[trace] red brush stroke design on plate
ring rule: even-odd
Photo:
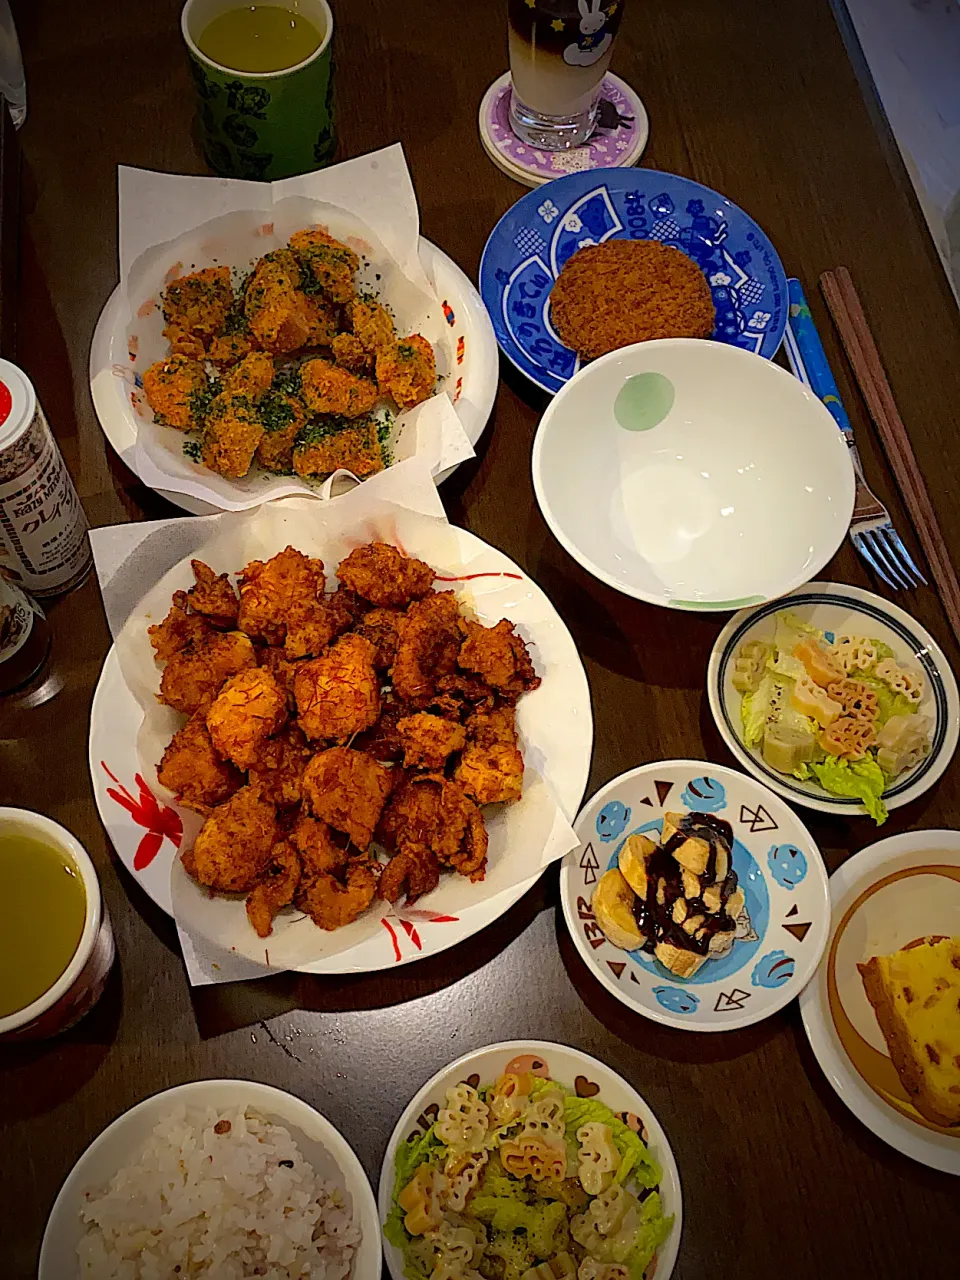
[[[169,268],[165,275],[165,284],[169,285],[183,274],[183,262],[177,261]]]
[[[462,391],[462,377],[457,379],[455,394],[453,398],[453,403],[456,403],[460,398]]]
[[[490,571],[458,576],[442,576],[438,575],[435,580],[442,582],[454,582],[467,581],[489,577],[502,577],[522,581],[524,577],[520,574],[501,571]]]
[[[423,950],[423,944],[416,926],[417,923],[433,923],[437,924],[458,922],[458,917],[440,914],[425,910],[417,910],[409,908],[402,908],[394,912],[395,916],[404,932],[414,945],[418,952]],[[402,954],[399,937],[389,918],[385,916],[380,920],[390,936],[393,946],[395,963],[401,962]]]
[[[165,839],[169,839],[175,848],[179,848],[182,840],[182,822],[175,810],[158,802],[140,774],[134,775],[140,797],[136,800],[102,760],[101,767],[118,788],[107,787],[107,793],[116,803],[129,812],[137,825],[146,828],[146,834],[142,837],[134,857],[133,866],[135,871],[142,871],[154,860]]]
[[[456,355],[456,361],[458,365],[463,363],[465,351],[465,340],[463,335],[458,336]]]

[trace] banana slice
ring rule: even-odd
[[[608,939],[614,946],[626,950],[633,950],[642,946],[645,940],[636,923],[633,913],[634,892],[618,869],[612,868],[601,877],[593,894],[592,907],[601,928]]]
[[[618,861],[620,871],[630,887],[639,897],[645,898],[647,893],[647,883],[646,862],[657,846],[643,834],[635,834],[628,837],[620,851]]]

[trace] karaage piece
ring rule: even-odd
[[[293,698],[293,682],[296,666],[296,662],[289,660],[283,648],[279,647],[268,646],[259,652],[260,661],[259,665],[270,670],[286,693],[288,698],[288,704],[290,711],[295,710],[295,702]]]
[[[409,605],[401,629],[399,646],[392,670],[393,688],[402,700],[415,704],[434,694],[438,678],[454,672],[461,640],[459,607],[455,595],[449,591],[430,595]]]
[[[374,356],[384,347],[389,347],[395,340],[395,327],[389,312],[379,303],[373,300],[356,300],[347,308],[353,333],[365,351]]]
[[[368,908],[376,895],[379,877],[379,866],[374,859],[353,856],[348,859],[342,871],[337,874],[323,874],[304,878],[296,899],[297,906],[309,915],[316,925],[324,930],[331,931],[352,923]]]
[[[378,670],[388,670],[394,662],[399,642],[400,627],[403,615],[399,610],[390,608],[374,608],[368,612],[356,623],[355,631],[373,643],[376,649],[374,664]]]
[[[338,308],[325,298],[298,293],[298,297],[308,328],[306,340],[303,345],[310,348],[330,346],[336,336],[339,326],[339,317]]]
[[[499,745],[516,746],[518,741],[516,727],[516,711],[513,705],[504,705],[495,707],[478,706],[467,719],[466,726],[469,742],[484,746]]]
[[[151,625],[147,630],[157,661],[166,662],[176,654],[198,642],[212,631],[209,622],[204,618],[189,612],[187,593],[178,590],[173,596],[170,610],[162,622]]]
[[[404,750],[404,767],[411,769],[442,770],[449,756],[463,749],[468,736],[464,727],[447,719],[423,713],[418,713],[401,719],[397,722],[397,731]]]
[[[287,696],[269,669],[260,667],[243,671],[226,682],[207,712],[206,724],[215,748],[222,758],[229,760],[241,770],[249,770],[256,761],[263,743],[281,728],[287,717]]]
[[[458,663],[461,668],[477,673],[485,682],[505,695],[514,697],[537,688],[541,682],[534,669],[526,644],[516,632],[512,623],[504,618],[491,628],[465,618],[462,623],[465,639],[459,654]]]
[[[188,648],[173,655],[169,660],[162,674],[158,700],[184,714],[191,715],[212,702],[228,679],[242,671],[257,666],[257,657],[252,643],[247,636],[239,632],[210,632]]]
[[[370,418],[356,422],[320,422],[308,425],[299,435],[292,451],[293,470],[302,477],[325,475],[339,469],[345,469],[362,479],[384,470],[386,464],[378,423]]]
[[[277,914],[293,901],[301,880],[301,864],[298,852],[288,841],[282,841],[274,845],[260,881],[251,891],[246,903],[246,911],[249,920],[259,937],[266,938],[272,933],[273,921]]]
[[[280,473],[290,473],[293,469],[293,452],[298,435],[307,422],[306,409],[300,400],[294,396],[275,391],[269,391],[258,400],[257,409],[264,431],[256,451],[256,459],[265,469]]]
[[[398,721],[409,714],[409,709],[392,699],[388,693],[381,698],[381,713],[375,725],[370,729],[356,736],[351,744],[358,750],[362,750],[381,762],[390,763],[399,763],[403,755],[403,748],[397,729]]]
[[[211,342],[205,356],[221,373],[238,364],[255,349],[251,337],[244,331],[236,331],[218,335]]]
[[[228,267],[210,267],[178,278],[168,285],[162,297],[163,316],[168,326],[200,337],[208,341],[221,332],[227,317],[234,304],[234,296]]]
[[[360,635],[348,634],[320,657],[299,664],[294,677],[294,693],[298,710],[298,723],[309,739],[343,743],[355,733],[371,727],[380,714],[379,681],[373,664],[374,646]]]
[[[305,798],[313,814],[350,838],[351,842],[364,853],[368,848],[391,786],[391,770],[365,753],[346,747],[333,747],[314,756],[304,773],[303,786]]]
[[[158,424],[187,431],[197,429],[201,426],[203,403],[208,384],[206,373],[198,361],[181,354],[174,354],[164,360],[158,361],[143,372],[143,390]]]
[[[379,884],[380,896],[394,904],[404,896],[409,906],[438,886],[440,878],[440,868],[435,857],[428,848],[411,845],[393,856],[381,872]]]
[[[289,615],[284,650],[292,660],[318,657],[336,637],[351,628],[360,615],[361,603],[356,595],[342,586],[336,592],[313,601],[305,601],[294,606]]]
[[[286,635],[288,619],[294,609],[303,603],[314,601],[323,593],[325,584],[322,560],[308,557],[290,545],[267,561],[251,561],[243,570],[239,580],[240,592],[239,628],[252,637],[266,641],[269,645],[282,646]]]
[[[266,351],[255,351],[251,352],[225,374],[222,380],[222,391],[226,393],[246,396],[254,401],[270,388],[276,373],[273,358]]]
[[[252,399],[246,395],[223,393],[212,402],[207,418],[202,448],[202,458],[205,465],[215,472],[229,478],[243,478],[249,472],[256,450],[265,431]]]
[[[202,814],[206,814],[229,799],[243,784],[242,774],[228,762],[222,760],[215,750],[206,725],[205,713],[201,710],[193,715],[183,727],[177,731],[164,751],[157,773],[158,781],[176,796],[179,803]]]
[[[425,596],[431,591],[436,572],[423,561],[405,555],[395,547],[381,542],[373,542],[357,548],[342,560],[337,570],[338,579],[362,598],[377,606],[386,607],[398,607]]]
[[[203,338],[191,333],[177,325],[167,325],[163,331],[163,335],[170,343],[171,355],[178,354],[202,362],[207,356],[206,346]]]
[[[289,838],[300,853],[304,877],[336,873],[346,868],[348,857],[347,851],[334,841],[332,829],[325,823],[301,811]]]
[[[419,894],[430,890],[419,886],[432,878],[432,864],[451,867],[474,880],[482,879],[486,865],[487,836],[480,810],[457,783],[438,775],[414,775],[406,774],[383,810],[376,836],[387,850],[399,856],[411,855],[395,867],[392,860],[385,870],[381,885],[381,894],[393,902],[403,892]],[[423,881],[412,881],[411,876],[420,873]]]
[[[314,320],[306,298],[299,290],[303,275],[295,256],[286,248],[267,253],[257,264],[245,287],[244,310],[253,337],[263,349],[274,354],[284,354],[297,350],[307,343]]]
[[[333,338],[330,345],[336,364],[359,377],[369,377],[373,374],[375,365],[373,356],[364,347],[357,337],[350,333],[340,333]]]
[[[522,791],[524,767],[522,754],[516,746],[501,742],[496,742],[485,745],[472,741],[464,749],[454,772],[454,778],[463,788],[465,792],[479,804],[512,802],[520,798]]]
[[[318,358],[306,362],[301,366],[302,392],[307,406],[314,412],[344,417],[351,419],[367,415],[371,412],[379,396],[377,385],[373,381],[360,378],[328,361]]]
[[[184,858],[185,868],[199,883],[223,893],[245,893],[251,890],[269,863],[271,852],[278,839],[275,808],[261,798],[253,787],[245,786],[209,815],[197,837],[189,859]]]
[[[354,276],[359,266],[359,258],[354,251],[317,227],[299,231],[290,237],[289,246],[296,255],[301,265],[313,278],[331,300],[341,304],[349,303],[355,296]]]
[[[410,409],[430,398],[433,393],[436,382],[436,362],[433,349],[429,341],[418,334],[413,334],[390,346],[379,348],[376,359],[376,381],[381,393],[392,398],[400,409]]]
[[[445,779],[442,785],[441,800],[441,835],[437,856],[442,866],[448,866],[475,882],[484,879],[488,846],[488,837],[481,812],[457,781]]]
[[[257,787],[264,799],[280,808],[289,808],[302,802],[302,775],[313,753],[300,729],[294,724],[289,724],[277,735],[268,739],[260,746],[254,762],[249,769],[249,781],[251,785]]]
[[[455,672],[441,677],[437,680],[435,693],[429,704],[422,708],[454,719],[462,719],[479,709],[492,709],[496,704],[498,693],[478,677],[461,672]]]
[[[187,599],[194,613],[206,616],[214,627],[225,629],[235,627],[238,615],[239,599],[227,573],[217,575],[214,570],[198,559],[192,559],[191,564],[196,583],[187,593]]]

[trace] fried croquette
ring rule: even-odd
[[[265,431],[257,447],[255,458],[265,469],[275,472],[289,474],[293,469],[293,455],[295,443],[307,420],[306,408],[297,397],[274,391],[269,391],[258,400],[257,411]]]
[[[212,702],[228,679],[242,671],[257,666],[256,652],[248,636],[239,631],[229,632],[210,632],[189,647],[174,654],[167,663],[162,675],[158,700],[184,714],[191,715]]]
[[[335,336],[330,345],[336,364],[359,377],[369,377],[374,373],[375,363],[373,355],[367,352],[358,338],[352,333],[340,333]]]
[[[226,373],[222,380],[222,392],[228,394],[245,396],[254,401],[271,387],[275,374],[274,360],[266,351],[252,351]]]
[[[301,861],[296,849],[287,841],[281,841],[273,847],[259,883],[251,891],[246,903],[247,917],[260,938],[268,937],[272,932],[274,918],[284,908],[292,902],[301,882]]]
[[[378,351],[376,359],[376,381],[381,393],[391,397],[402,410],[412,408],[432,397],[436,381],[436,359],[431,344],[419,334],[414,334]]]
[[[215,750],[207,728],[205,715],[202,709],[194,714],[182,728],[178,730],[164,751],[157,773],[158,782],[176,796],[178,803],[203,814],[208,814],[212,809],[228,800],[243,784],[242,774],[228,762],[221,759]]]
[[[211,631],[211,625],[206,619],[188,611],[189,600],[186,592],[178,591],[173,594],[171,608],[162,622],[148,627],[148,635],[158,661],[166,662],[176,654],[198,642]]]
[[[231,368],[240,362],[254,350],[254,344],[249,335],[243,332],[233,332],[220,335],[213,339],[206,353],[206,358],[222,372]]]
[[[200,362],[207,358],[207,351],[204,340],[199,336],[191,333],[177,325],[167,325],[163,330],[163,335],[170,344],[171,354],[178,354]]]
[[[415,704],[435,693],[437,679],[454,671],[461,642],[459,606],[453,592],[443,592],[426,596],[410,605],[401,624],[399,647],[391,672],[394,690],[402,700]]]
[[[262,743],[249,770],[249,783],[258,789],[263,798],[280,809],[298,805],[302,799],[302,781],[303,773],[313,753],[302,732],[295,724],[288,724],[280,733]]]
[[[346,588],[341,587],[333,593],[315,600],[299,601],[290,608],[284,649],[289,658],[299,660],[319,656],[336,637],[351,628],[361,613],[361,603],[358,597]]]
[[[336,576],[343,584],[374,605],[382,607],[400,607],[427,595],[431,591],[436,572],[423,561],[405,555],[395,547],[381,542],[374,542],[354,549],[339,565]]]
[[[223,893],[246,893],[252,889],[267,866],[278,835],[275,809],[258,795],[256,790],[249,785],[242,788],[209,815],[198,834],[189,859],[184,859],[185,869],[201,884]]]
[[[213,626],[222,629],[234,627],[237,621],[239,602],[236,592],[227,573],[218,575],[208,566],[198,559],[192,559],[191,564],[196,583],[187,593],[187,599],[194,613],[205,615]]]
[[[339,423],[335,425],[311,424],[299,436],[292,450],[293,469],[299,476],[308,477],[330,473],[342,468],[362,479],[383,470],[385,466],[384,451],[377,422],[368,419],[357,422]]]
[[[346,370],[326,360],[318,358],[306,361],[301,367],[302,392],[305,403],[314,412],[352,419],[369,415],[379,395],[377,385],[371,380],[359,378]]]
[[[369,846],[391,787],[391,770],[365,753],[338,745],[315,755],[306,768],[303,778],[303,792],[311,812],[318,818],[347,835],[352,843],[364,853]]]
[[[350,323],[353,333],[365,351],[374,356],[384,347],[389,347],[395,340],[395,325],[389,313],[378,301],[368,299],[355,301],[349,308]]]
[[[294,677],[294,693],[297,705],[299,726],[310,740],[341,742],[375,724],[380,712],[379,682],[373,663],[375,648],[369,641],[355,634],[348,634],[318,658],[300,663]]]
[[[385,671],[391,667],[395,659],[399,641],[400,626],[403,615],[397,608],[374,608],[362,616],[355,626],[356,632],[369,640],[377,649],[373,660],[375,668]]]
[[[240,604],[238,626],[251,637],[264,640],[267,644],[280,646],[284,644],[290,614],[300,604],[316,600],[323,593],[325,584],[323,563],[321,559],[309,558],[289,544],[285,549],[267,561],[252,561],[245,566],[240,576]]]
[[[449,756],[463,749],[467,740],[466,730],[459,724],[427,713],[418,713],[401,719],[397,722],[397,732],[404,751],[404,767],[408,769],[442,770]]]
[[[237,768],[246,771],[252,767],[264,742],[281,728],[287,717],[287,695],[268,668],[247,669],[227,681],[208,710],[206,722],[213,744],[221,758],[231,761]]]
[[[650,240],[613,239],[578,250],[564,265],[550,295],[551,321],[562,342],[585,358],[594,358],[630,344],[653,339],[673,337],[704,338],[711,336],[715,323],[715,310],[709,285],[698,264],[679,249]]]
[[[359,266],[359,258],[354,251],[319,228],[315,227],[296,232],[290,238],[289,244],[304,270],[310,274],[328,298],[337,303],[348,304],[355,296],[354,276]]]
[[[461,626],[465,638],[459,653],[458,664],[463,669],[477,673],[485,682],[505,695],[514,697],[537,688],[540,683],[525,643],[516,633],[513,624],[504,618],[491,628],[467,619],[462,619]]]
[[[210,267],[176,279],[168,285],[162,296],[162,307],[164,318],[168,325],[208,341],[221,332],[227,317],[234,304],[234,296],[228,267]]]
[[[143,374],[143,388],[147,401],[154,413],[155,419],[159,424],[187,431],[200,428],[202,400],[209,384],[202,365],[196,360],[181,354],[175,354],[150,366]]]
[[[244,309],[251,333],[262,348],[274,354],[284,354],[297,350],[307,343],[315,318],[307,303],[307,297],[298,289],[303,275],[295,256],[286,248],[266,254],[258,263],[247,285],[244,300]]]
[[[215,472],[229,478],[243,478],[248,473],[264,430],[263,426],[252,399],[247,395],[223,393],[212,402],[207,418],[202,448],[202,458],[205,465]]]

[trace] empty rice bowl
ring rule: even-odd
[[[168,1280],[174,1273],[179,1277],[207,1276],[225,1280],[267,1275],[280,1280],[346,1280],[362,1235],[340,1187],[318,1176],[287,1129],[265,1119],[249,1106],[189,1108],[180,1102],[161,1120],[133,1159],[117,1171],[106,1188],[87,1190],[81,1213],[85,1231],[77,1246],[81,1276],[102,1280]]]

